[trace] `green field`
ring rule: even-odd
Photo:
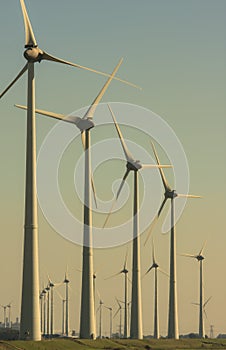
[[[172,340],[168,339],[152,340],[114,340],[107,339],[97,340],[64,339],[63,339],[59,339],[55,340],[46,340],[38,342],[28,341],[0,341],[0,350],[71,350],[93,350],[110,349],[115,350],[132,349],[130,350],[142,349],[146,350],[157,349],[161,350],[168,349],[226,349],[226,339],[207,339],[203,340],[199,339],[190,339]]]

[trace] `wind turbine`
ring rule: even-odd
[[[97,313],[99,310],[99,338],[102,339],[102,307],[104,303],[102,299],[100,298],[99,302],[99,306],[97,310]]]
[[[203,278],[203,261],[204,259],[203,252],[206,242],[205,242],[203,246],[197,255],[185,254],[180,254],[183,256],[195,259],[197,260],[199,264],[200,276],[200,281],[199,285],[200,289],[199,294],[200,295],[199,300],[199,337],[201,338],[205,338],[205,330],[203,312],[204,314],[204,305],[208,304],[206,303],[204,303],[204,297]],[[207,302],[210,300],[209,298]]]
[[[123,269],[117,273],[107,278],[108,279],[112,278],[121,274],[124,274],[124,302],[125,306],[124,315],[124,334],[123,336],[125,339],[128,338],[128,315],[127,311],[128,287],[128,272],[127,265],[128,249],[127,251],[123,267]],[[120,309],[120,328],[121,326],[121,307]],[[116,298],[118,305],[120,305],[118,300]],[[121,327],[120,330],[121,332]]]
[[[97,71],[93,69],[69,62],[55,57],[40,49],[37,44],[31,24],[29,19],[24,0],[20,0],[21,7],[24,21],[25,33],[25,47],[24,56],[27,61],[25,65],[15,78],[0,95],[1,99],[5,94],[27,70],[28,72],[27,103],[27,134],[26,157],[26,178],[25,203],[24,247],[23,272],[22,293],[20,335],[20,339],[26,339],[28,334],[30,340],[41,340],[40,323],[39,294],[38,247],[37,205],[36,190],[36,143],[35,108],[35,83],[34,64],[44,60],[61,63],[67,65],[83,69],[109,77],[109,74]],[[135,85],[127,82],[116,77],[113,78],[130,85],[135,86]]]
[[[116,317],[119,312],[119,319],[120,323],[119,324],[119,338],[123,337],[122,336],[122,307],[118,299],[116,297],[116,301],[118,305],[118,308],[115,313],[113,317],[114,318]]]
[[[2,309],[3,307],[4,313],[4,328],[6,328],[6,310],[8,306],[7,305],[3,306],[5,305],[1,305]]]
[[[126,167],[126,171],[121,183],[118,191],[115,200],[117,200],[120,194],[126,179],[131,171],[135,172],[134,173],[134,198],[133,203],[134,207],[133,216],[133,257],[132,280],[132,296],[131,317],[130,338],[141,339],[143,338],[142,313],[141,289],[140,270],[140,250],[139,227],[139,194],[138,175],[138,171],[143,168],[150,168],[171,167],[171,166],[148,164],[141,164],[140,161],[136,160],[129,151],[125,143],[124,139],[113,112],[110,106],[108,106],[111,114],[119,137],[125,156],[127,162]],[[104,226],[105,226],[111,213],[111,210],[105,221]],[[125,307],[127,310],[127,305]]]
[[[42,335],[43,331],[43,301],[44,295],[43,290],[40,294],[39,298],[40,300],[40,320],[41,328],[40,326],[41,332]]]
[[[85,172],[84,205],[84,218],[83,241],[83,258],[82,281],[81,305],[80,326],[80,338],[95,338],[96,336],[94,308],[93,281],[93,262],[92,239],[92,212],[91,207],[90,184],[92,187],[95,201],[96,201],[95,190],[91,172],[90,140],[90,129],[94,127],[93,116],[98,105],[120,66],[122,62],[122,58],[115,68],[105,84],[85,114],[82,118],[75,116],[68,116],[37,109],[36,108],[36,113],[74,124],[74,125],[78,127],[81,132],[82,142],[85,152]],[[28,108],[24,106],[16,105],[18,107],[24,109]]]
[[[66,306],[65,323],[65,333],[67,337],[69,334],[69,292],[68,294],[69,282],[70,282],[68,278],[68,274],[66,271],[65,276],[65,278],[63,283],[65,284],[65,302]]]
[[[159,169],[163,185],[165,189],[164,197],[165,197],[161,205],[156,217],[152,223],[155,224],[161,213],[168,199],[172,200],[171,201],[171,225],[170,248],[170,270],[169,303],[168,328],[168,338],[179,339],[178,324],[177,298],[176,273],[176,233],[175,222],[174,215],[175,217],[174,208],[174,202],[175,198],[179,197],[190,198],[200,198],[200,196],[191,195],[187,194],[178,194],[175,190],[171,189],[165,177],[163,170],[160,167]],[[156,160],[157,164],[160,165],[159,157],[158,156],[154,144],[152,143],[153,150]],[[151,229],[145,242],[146,243],[150,235]]]
[[[8,311],[8,323],[10,329],[11,327],[11,310],[12,302],[11,302],[7,305]]]
[[[50,290],[50,335],[53,336],[54,332],[54,287],[56,287],[60,285],[62,285],[62,283],[53,283],[53,282],[48,275],[48,282]]]
[[[206,320],[207,318],[208,320],[206,311],[205,309],[210,300],[211,300],[212,296],[208,298],[203,304],[197,303],[193,303],[191,304],[199,306],[199,311],[201,308],[204,315],[205,313]],[[201,338],[205,338],[205,329],[204,324],[203,315],[202,316],[202,320],[199,319],[199,337]],[[203,332],[202,336],[201,334],[201,329]],[[201,325],[201,321],[202,321],[203,321],[203,323]],[[203,324],[203,327],[202,329],[202,325]]]
[[[146,275],[152,270],[154,269],[155,273],[154,280],[154,337],[155,339],[159,339],[159,323],[158,300],[158,270],[165,274],[166,274],[164,271],[159,268],[159,266],[156,261],[155,257],[154,240],[152,243],[152,264],[149,268],[145,274]]]
[[[109,310],[110,321],[109,322],[110,328],[109,333],[109,337],[111,340],[112,336],[112,329],[113,319],[112,314],[113,310],[112,307],[103,306],[108,310]]]
[[[47,292],[45,288],[42,290],[43,298],[43,323],[42,330],[43,330],[42,332],[45,336],[46,332],[46,298]]]
[[[49,338],[50,330],[50,286],[48,282],[46,289],[45,287],[46,293],[46,297],[47,307],[46,314],[47,312],[46,325],[47,323],[46,329],[47,327],[46,332],[46,333]]]

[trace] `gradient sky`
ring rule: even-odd
[[[90,1],[26,0],[28,11],[39,46],[48,52],[64,59],[104,71],[111,72],[121,56],[125,58],[118,75],[141,86],[142,92],[113,81],[102,101],[108,101],[132,103],[149,109],[162,117],[172,127],[183,146],[188,160],[190,173],[190,192],[202,195],[204,199],[197,201],[189,201],[177,226],[177,252],[197,253],[207,238],[204,267],[205,279],[205,297],[213,296],[207,308],[206,332],[209,333],[209,325],[213,323],[215,334],[226,333],[225,299],[226,291],[225,265],[226,227],[224,219],[226,203],[224,194],[226,170],[225,155],[226,141],[225,137],[226,49],[225,35],[226,25],[226,2],[222,0],[161,0],[157,1],[149,0],[138,1],[130,0],[107,2],[103,0]],[[24,201],[25,149],[25,113],[16,109],[14,103],[26,104],[26,79],[24,76],[1,101],[0,153],[1,157],[1,212],[0,229],[1,233],[0,276],[1,280],[0,303],[4,305],[13,301],[12,314],[14,319],[19,315],[21,290]],[[36,107],[66,114],[90,104],[106,79],[94,74],[69,67],[44,62],[36,65]],[[68,263],[72,289],[70,315],[71,329],[78,330],[79,318],[81,275],[76,269],[81,269],[81,247],[65,240],[51,228],[39,208],[40,266],[41,283],[47,283],[47,272],[56,281],[62,280]],[[5,1],[0,15],[1,31],[0,41],[1,51],[1,90],[15,77],[25,63],[23,56],[24,34],[23,22],[19,1]],[[198,332],[198,309],[190,303],[198,301],[198,262],[177,256],[179,328],[180,333]],[[98,288],[106,305],[111,305],[116,309],[115,296],[122,298],[122,277],[117,277],[113,280],[105,281],[105,277],[119,270],[122,266],[127,246],[94,250],[95,268],[98,273]],[[143,308],[144,334],[153,333],[153,274],[143,279]],[[154,233],[158,263],[168,271],[169,251],[169,235],[161,235],[161,219]],[[167,328],[168,281],[166,277],[160,276],[160,333],[165,335]],[[37,117],[37,142],[38,150],[49,130],[55,125],[53,120]],[[142,274],[147,270],[151,257],[151,242],[144,248],[145,233],[142,237]],[[78,142],[77,147],[71,145],[65,164],[65,179],[70,178],[70,158],[76,148],[76,160],[83,150]],[[71,197],[71,187],[61,182],[66,201],[81,211],[81,204]],[[95,175],[99,192],[104,178],[97,171]],[[60,299],[56,297],[57,313],[61,318]],[[115,173],[119,178],[124,170],[123,165],[119,163],[119,169]],[[108,315],[106,311],[104,330],[108,329]],[[129,137],[130,132],[123,128],[124,134]],[[132,244],[128,244],[130,260]],[[136,143],[143,142],[138,134]],[[60,328],[60,318],[56,323],[56,328]],[[63,290],[61,286],[58,291],[63,295]],[[108,199],[112,192],[109,187]],[[129,115],[124,120],[129,123]],[[148,148],[148,141],[144,147]]]

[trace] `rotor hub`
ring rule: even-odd
[[[27,61],[33,63],[37,62],[41,62],[43,54],[43,51],[37,47],[28,47],[24,52],[24,56]]]

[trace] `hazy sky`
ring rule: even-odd
[[[125,59],[117,75],[141,86],[141,91],[113,81],[102,101],[131,103],[151,110],[163,118],[175,132],[183,147],[189,164],[190,180],[190,192],[205,197],[200,200],[189,201],[177,225],[177,253],[198,253],[206,239],[204,270],[206,299],[213,296],[207,308],[206,331],[209,335],[209,325],[213,324],[215,333],[225,333],[226,281],[224,274],[225,261],[226,229],[224,218],[226,203],[224,194],[226,170],[225,157],[226,142],[225,138],[226,48],[225,36],[226,24],[226,2],[222,0],[181,0],[105,1],[101,0],[91,1],[27,0],[26,4],[38,44],[43,50],[70,61],[108,72],[112,71],[121,56]],[[12,313],[13,319],[19,315],[21,291],[24,201],[26,113],[15,109],[14,103],[26,104],[26,77],[24,76],[1,101],[0,153],[1,157],[1,218],[0,222],[1,238],[1,280],[0,303],[4,305],[13,301]],[[95,97],[105,81],[103,77],[73,68],[46,62],[36,65],[36,107],[67,114],[88,105]],[[76,269],[81,269],[82,247],[69,242],[56,233],[39,210],[40,282],[47,284],[47,272],[56,281],[63,280],[65,268],[68,263],[71,282],[70,317],[71,328],[78,330],[79,320],[81,275]],[[26,62],[23,57],[24,35],[23,21],[19,1],[4,1],[0,14],[1,32],[1,91],[13,79]],[[178,256],[177,261],[179,328],[180,333],[198,332],[198,308],[190,304],[198,301],[198,262]],[[115,248],[94,249],[94,269],[98,272],[97,285],[105,304],[117,308],[114,297],[123,298],[122,286],[123,280],[122,275],[105,282],[105,277],[118,271],[122,267],[127,245]],[[72,212],[79,216],[82,212],[82,204],[74,194],[73,181],[75,164],[83,152],[79,139],[67,148],[59,170],[62,196]],[[100,199],[109,201],[112,196],[109,174],[113,174],[114,181],[124,174],[124,162],[117,161],[111,171],[112,162],[98,168],[94,174]],[[144,334],[153,333],[153,274],[142,280]],[[161,227],[167,211],[165,211],[153,234],[155,240],[157,260],[164,270],[168,270],[169,254],[169,235],[161,235]],[[168,302],[168,280],[162,275],[159,279],[160,293],[160,333],[165,335],[167,330]],[[43,117],[37,117],[37,150],[56,122]],[[149,151],[149,139],[144,137],[137,131],[122,126],[124,136]],[[142,275],[151,263],[151,240],[144,248],[143,243],[146,237],[145,233],[141,237]],[[132,115],[116,115],[119,120],[128,124],[137,122]],[[56,296],[56,304],[58,317],[55,328],[60,329],[61,305],[60,299]],[[131,213],[131,202],[129,197],[124,213],[128,218]],[[102,130],[110,137],[117,137],[113,128]],[[105,216],[94,215],[94,221],[103,222]],[[104,135],[93,130],[93,141]],[[108,331],[108,314],[106,310],[104,330]],[[129,244],[129,269],[131,270],[131,244]],[[62,296],[64,292],[61,286],[59,290]],[[170,180],[173,186],[173,177],[169,175]],[[116,317],[114,326],[119,325]],[[111,120],[109,113],[105,118]],[[162,151],[161,156],[167,161]],[[130,177],[128,184],[133,184]],[[149,213],[149,206],[144,213]],[[83,188],[83,182],[78,187]]]

